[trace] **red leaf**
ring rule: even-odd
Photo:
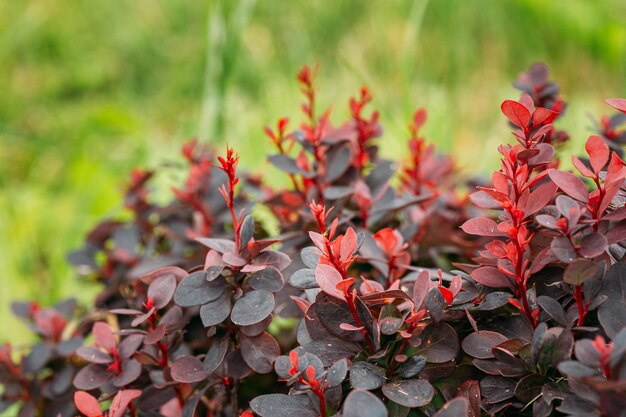
[[[544,122],[549,121],[551,117],[559,114],[553,111],[542,107],[537,107],[534,112],[532,116],[533,126],[538,126],[544,124]]]
[[[572,160],[573,164],[582,175],[588,178],[595,178],[595,174],[578,158],[576,156],[572,156]]]
[[[483,236],[489,236],[493,237],[500,236],[505,236],[505,234],[501,232],[497,229],[497,223],[493,220],[488,218],[484,218],[475,218],[467,220],[461,227],[463,231],[469,234]]]
[[[584,202],[588,202],[588,192],[583,181],[579,178],[571,173],[555,170],[550,170],[549,173],[550,178],[558,185],[561,190],[571,197],[579,201]]]
[[[607,175],[605,181],[607,183],[611,183],[617,181],[623,180],[626,176],[626,167],[624,163],[616,153],[612,153],[611,158],[607,171]]]
[[[531,118],[531,115],[528,109],[522,104],[518,102],[511,100],[506,100],[501,104],[501,109],[503,113],[515,126],[519,127],[523,130],[526,129]]]
[[[353,228],[349,227],[347,230],[341,242],[340,252],[340,258],[342,262],[344,262],[351,257],[353,253],[356,248],[357,242],[357,236]]]
[[[86,392],[82,391],[77,391],[74,395],[74,402],[77,408],[80,412],[88,417],[102,417],[102,412],[98,402],[96,398]]]
[[[620,98],[612,98],[610,99],[606,99],[605,102],[614,108],[618,110],[623,113],[626,113],[626,99]]]
[[[588,138],[585,147],[586,151],[590,158],[590,161],[593,169],[596,174],[599,173],[608,161],[610,155],[610,151],[604,140],[597,136],[593,135]]]
[[[528,202],[525,209],[525,216],[528,217],[545,207],[553,199],[557,189],[557,187],[554,183],[550,182],[545,183],[540,185],[535,190],[531,192]]]
[[[123,417],[127,408],[131,401],[138,397],[142,394],[141,390],[129,389],[131,390],[125,390],[119,391],[113,399],[110,409],[110,413],[111,417]]]
[[[442,286],[440,286],[438,287],[446,302],[449,306],[453,301],[454,297],[454,294],[448,289]]]
[[[315,270],[315,277],[316,281],[322,290],[327,294],[339,299],[344,300],[342,293],[337,289],[337,285],[342,281],[342,277],[340,273],[333,267],[325,264],[319,264]]]
[[[472,278],[479,283],[492,288],[508,288],[515,289],[510,279],[496,268],[491,266],[484,266],[478,268],[471,273]]]

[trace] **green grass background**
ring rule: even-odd
[[[175,158],[182,141],[197,136],[221,148],[227,141],[241,153],[243,167],[266,170],[265,154],[269,147],[261,128],[284,114],[297,119],[300,96],[293,76],[304,63],[320,63],[321,103],[333,105],[335,121],[347,115],[347,100],[363,84],[371,87],[387,133],[381,143],[385,156],[402,157],[406,122],[415,108],[422,105],[430,109],[426,134],[440,149],[451,152],[467,172],[486,172],[498,164],[496,145],[511,138],[498,108],[502,99],[518,96],[509,83],[535,60],[547,61],[571,106],[561,125],[571,130],[573,140],[568,151],[579,151],[591,125],[587,115],[609,111],[602,101],[605,97],[626,96],[626,1],[550,0],[310,1],[196,0],[28,0],[0,2],[0,330],[0,340],[27,341],[24,327],[10,316],[9,306],[11,299],[33,298],[46,305],[66,296],[75,296],[87,303],[95,289],[77,280],[65,261],[65,252],[80,245],[85,232],[102,216],[121,214],[120,188],[133,166],[151,167]]]

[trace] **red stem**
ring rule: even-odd
[[[578,323],[577,321],[578,326],[582,326],[588,309],[584,306],[583,299],[582,285],[575,285],[574,299],[575,297],[578,313]]]

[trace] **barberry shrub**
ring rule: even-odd
[[[585,142],[585,156],[571,158],[572,170],[562,169],[559,154],[570,135],[554,126],[567,107],[544,65],[535,64],[513,84],[524,93],[518,100],[506,100],[500,108],[513,131],[511,143],[500,146],[501,166],[489,179],[463,179],[451,158],[438,153],[420,132],[428,116],[421,108],[409,120],[406,158],[390,162],[379,155],[378,142],[383,133],[378,112],[368,110],[374,97],[366,87],[349,100],[349,120],[333,126],[330,110],[319,111],[314,69],[306,67],[296,77],[304,96],[303,121],[295,131],[286,117],[264,131],[277,150],[268,160],[286,175],[288,188],[269,188],[270,181],[238,171],[238,155],[230,148],[220,157],[194,140],[182,148],[189,171],[183,185],[172,189],[173,200],[164,204],[153,200],[148,185],[157,172],[134,170],[124,200],[131,215],[126,220],[106,219],[90,232],[82,249],[68,256],[81,275],[103,286],[92,307],[77,307],[71,299],[46,309],[33,302],[14,303],[14,309],[40,340],[24,352],[7,344],[0,348],[0,412],[14,406],[20,416],[304,417],[584,416],[622,416],[626,407],[626,166],[621,158],[626,132],[620,129],[626,110],[626,99],[606,100],[621,114],[601,117],[595,133]],[[274,235],[253,214],[255,205],[265,206],[278,220],[279,233]]]

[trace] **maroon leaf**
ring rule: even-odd
[[[510,279],[496,268],[491,266],[485,266],[475,269],[471,274],[472,278],[479,283],[488,287],[495,288],[508,288],[515,289],[514,285]]]
[[[581,202],[587,202],[588,198],[588,192],[582,180],[576,176],[570,173],[556,170],[550,170],[549,173],[550,178],[556,183],[561,190],[571,197]]]
[[[141,363],[134,359],[130,359],[122,361],[122,371],[119,375],[115,376],[112,380],[113,385],[117,387],[123,387],[135,381],[140,376],[142,371],[142,367]]]
[[[594,258],[603,254],[608,246],[608,242],[606,238],[602,234],[598,233],[592,233],[583,237],[580,246],[579,252],[586,258]]]
[[[483,330],[472,333],[465,338],[462,343],[462,347],[465,352],[471,356],[480,359],[488,359],[494,357],[492,352],[493,348],[507,341],[508,338],[497,332],[485,330]]]
[[[255,337],[247,337],[240,334],[240,345],[243,358],[247,365],[256,372],[263,374],[272,371],[273,363],[276,358],[280,355],[280,348],[274,337],[265,332]]]
[[[77,349],[76,354],[87,361],[94,363],[105,364],[112,363],[113,359],[110,355],[98,349],[91,347],[81,347]]]
[[[566,236],[561,236],[556,238],[551,242],[550,249],[555,256],[562,262],[567,263],[571,263],[576,259],[577,255],[575,250],[571,242]]]
[[[495,237],[500,236],[504,236],[506,235],[497,229],[497,224],[494,220],[487,218],[480,217],[478,218],[473,218],[468,220],[461,226],[462,230],[469,234],[482,236]]]
[[[599,265],[595,262],[585,259],[577,259],[567,267],[564,273],[563,280],[567,283],[573,285],[581,285],[586,281],[592,278],[597,273],[599,269]]]
[[[98,364],[89,364],[78,372],[73,382],[75,387],[79,389],[89,391],[101,387],[111,380],[112,374],[106,371],[106,367]]]
[[[457,397],[447,402],[433,417],[444,417],[471,416],[473,415],[478,416],[481,414],[475,414],[475,410],[472,414],[469,414],[469,404],[467,398]]]
[[[446,323],[434,323],[426,327],[421,336],[422,342],[418,349],[417,353],[425,358],[428,363],[443,363],[451,361],[457,356],[459,349],[459,340],[457,335],[453,328]]]
[[[551,202],[555,195],[557,188],[556,184],[551,182],[547,182],[540,185],[535,190],[531,192],[528,202],[525,209],[525,216],[528,217],[532,215],[543,208],[549,203]]]
[[[171,300],[176,290],[177,281],[174,275],[170,274],[167,274],[158,278],[149,285],[147,294],[148,298],[152,298],[154,306],[157,310],[165,307]]]
[[[186,383],[192,383],[204,380],[208,376],[203,367],[203,363],[197,358],[193,356],[182,356],[174,362],[171,368],[171,374],[173,379],[179,382]]]
[[[111,328],[107,323],[103,322],[97,322],[93,324],[92,333],[95,341],[97,345],[103,348],[108,351],[115,349],[117,344],[117,340]]]

